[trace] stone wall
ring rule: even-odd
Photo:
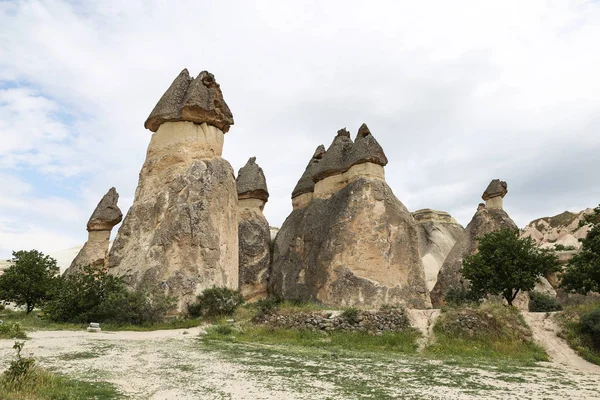
[[[402,309],[393,309],[384,311],[356,311],[356,315],[345,316],[343,312],[339,311],[305,312],[292,313],[270,312],[266,312],[256,317],[254,322],[275,327],[301,329],[317,331],[343,331],[366,332],[372,334],[380,334],[384,332],[398,331],[402,331],[410,328],[410,323],[406,312]]]

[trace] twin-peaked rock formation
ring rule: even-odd
[[[246,300],[252,301],[267,297],[267,282],[271,258],[270,247],[271,242],[269,225],[263,213],[263,209],[269,197],[266,181],[263,171],[256,163],[256,157],[251,157],[245,166],[240,169],[236,180],[237,186],[239,214],[238,219],[239,255],[239,289]]]
[[[272,293],[289,299],[311,299],[334,305],[353,305],[367,307],[375,307],[385,304],[404,304],[410,307],[424,308],[430,305],[419,249],[419,234],[417,224],[406,208],[394,195],[385,181],[384,170],[387,159],[382,149],[364,124],[353,143],[346,129],[340,130],[329,148],[318,147],[292,194],[293,210],[284,223],[275,240],[272,268],[269,284]]]
[[[464,235],[459,238],[447,256],[439,271],[437,280],[431,294],[432,307],[440,307],[445,303],[444,299],[449,290],[462,288],[468,285],[461,273],[463,259],[477,251],[478,239],[489,232],[502,229],[517,229],[516,225],[504,210],[502,200],[507,192],[507,183],[496,179],[489,184],[482,196],[486,204],[480,204],[477,211],[465,229]]]
[[[124,277],[130,285],[157,285],[178,298],[180,311],[204,289],[214,285],[234,288],[238,288],[238,199],[233,170],[229,163],[221,157],[225,133],[233,123],[233,117],[212,74],[203,70],[195,80],[191,78],[187,70],[183,70],[160,99],[145,123],[145,127],[154,132],[149,145],[132,206],[127,214],[111,249],[109,263],[112,273]]]
[[[122,220],[122,213],[117,204],[119,196],[114,187],[106,193],[98,204],[87,223],[88,239],[75,258],[72,262],[69,268],[65,271],[65,275],[80,271],[82,267],[90,265],[95,268],[104,268],[108,260],[108,256],[110,236],[112,228]]]
[[[456,242],[462,238],[464,234],[464,228],[449,214],[445,212],[428,209],[422,209],[414,212],[412,214],[418,225],[420,233],[420,249],[428,290],[432,290],[437,280],[439,271],[444,261]]]

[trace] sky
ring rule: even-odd
[[[100,0],[92,2],[60,1],[0,1],[0,258],[8,258],[13,250],[36,249],[47,253],[83,244],[87,238],[86,223],[99,200],[113,185],[120,194],[119,204],[124,214],[131,204],[151,134],[142,125],[157,101],[184,67],[194,76],[204,69],[214,73],[236,122],[225,136],[224,156],[237,172],[252,155],[264,170],[271,196],[264,213],[272,226],[280,226],[291,211],[291,192],[318,144],[329,146],[338,129],[345,127],[354,135],[364,121],[387,154],[386,180],[400,201],[411,211],[426,207],[449,212],[464,226],[469,222],[490,179],[499,178],[509,183],[503,207],[521,228],[535,218],[597,206],[600,202],[600,55],[600,1],[348,1],[172,1]]]

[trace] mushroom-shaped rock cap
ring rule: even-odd
[[[508,193],[507,187],[507,183],[498,179],[493,179],[490,183],[482,195],[482,199],[486,201],[489,199],[496,197],[503,197]]]
[[[93,231],[110,230],[122,220],[123,215],[117,204],[119,196],[114,187],[112,187],[103,197],[92,214],[87,224],[87,231]]]
[[[382,148],[372,134],[366,124],[363,123],[359,129],[354,143],[347,156],[348,157],[347,164],[347,169],[358,164],[369,162],[384,166],[389,162]]]
[[[348,131],[344,128],[338,130],[338,131],[336,136],[315,169],[312,176],[312,181],[317,182],[327,177],[339,174],[345,172],[349,168],[347,165],[347,156],[353,144]]]
[[[147,119],[144,126],[155,133],[163,122],[188,121],[200,124],[205,123],[215,126],[226,133],[234,122],[232,114],[224,99],[219,85],[212,74],[206,71],[202,71],[195,80],[191,78],[187,69],[184,69],[175,79],[156,105]]]
[[[326,151],[323,145],[319,145],[316,149],[303,174],[297,183],[292,193],[292,198],[293,198],[302,194],[314,192],[314,188],[315,184],[313,181],[312,176],[318,164],[323,157]]]
[[[240,199],[254,198],[262,200],[266,202],[269,196],[265,176],[263,170],[256,163],[256,157],[251,157],[248,161],[245,166],[240,169],[236,181],[238,197]]]

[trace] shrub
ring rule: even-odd
[[[529,312],[549,312],[558,311],[562,310],[562,306],[557,303],[556,299],[546,294],[534,291],[530,291],[529,294]]]
[[[15,342],[13,349],[16,349],[16,359],[10,362],[9,368],[4,372],[4,378],[11,384],[19,386],[25,381],[27,377],[31,372],[34,366],[35,362],[33,358],[22,357],[21,352],[24,346],[24,342]]]
[[[351,324],[356,324],[359,322],[358,318],[359,314],[359,310],[353,307],[351,307],[346,309],[341,313],[341,317]]]
[[[451,287],[447,292],[445,298],[445,302],[450,306],[455,307],[459,307],[469,305],[475,305],[479,303],[480,299],[478,299],[478,296],[468,289],[461,287]]]
[[[26,334],[18,323],[5,323],[0,325],[0,338],[13,339],[26,339]]]
[[[121,324],[134,324],[155,323],[161,321],[166,312],[174,306],[174,299],[168,297],[159,290],[152,290],[141,288],[134,290],[129,290],[122,279],[109,274],[105,271],[87,266],[82,271],[68,276],[62,279],[52,300],[48,302],[44,308],[45,314],[54,321],[83,323],[94,322],[111,322]]]
[[[582,315],[580,319],[581,328],[581,332],[590,336],[594,345],[596,349],[600,350],[600,308],[598,308],[593,310]]]
[[[188,307],[188,313],[193,316],[217,316],[232,315],[238,307],[244,303],[243,297],[239,291],[226,288],[213,286],[212,288],[205,289],[197,298],[197,303],[189,304]]]

